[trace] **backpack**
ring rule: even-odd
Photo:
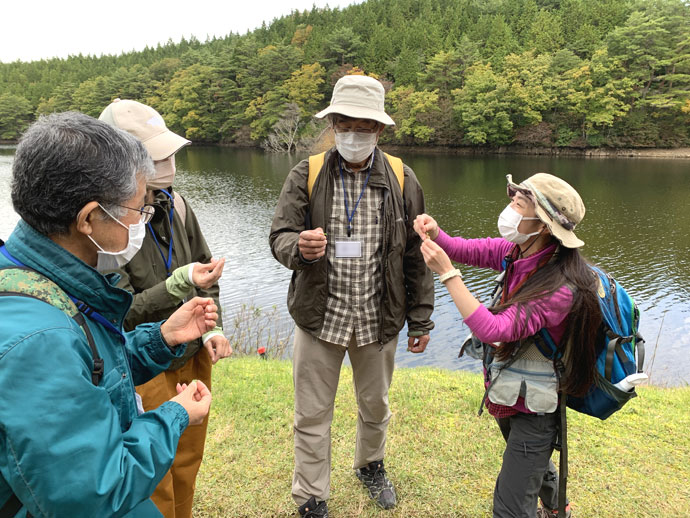
[[[313,186],[322,168],[325,158],[325,151],[319,154],[310,156],[309,158],[308,191],[308,196],[310,199],[313,188]],[[402,194],[404,186],[404,172],[403,163],[400,158],[384,153],[384,154],[398,181]]]
[[[541,329],[533,338],[533,342],[542,355],[553,362],[553,369],[557,377],[560,400],[560,418],[558,438],[554,446],[560,453],[558,509],[560,517],[565,515],[568,468],[567,426],[566,412],[568,408],[605,420],[636,395],[635,390],[625,391],[615,385],[630,375],[642,373],[644,358],[644,339],[638,332],[640,313],[633,300],[611,275],[590,264],[591,271],[598,279],[598,300],[602,316],[602,322],[597,334],[595,380],[583,397],[564,396],[560,391],[560,383],[564,369],[560,352],[546,329]],[[490,346],[482,343],[472,334],[462,345],[459,356],[465,353],[472,357],[483,361],[485,368],[492,351]],[[492,306],[498,303],[503,287],[509,258],[504,258],[503,269],[496,279],[496,287],[492,295]],[[520,355],[520,348],[502,368],[508,368]],[[480,404],[480,415],[491,385],[488,386]]]
[[[609,274],[594,266],[590,266],[598,281],[598,300],[602,315],[602,322],[597,334],[596,353],[596,372],[594,381],[585,395],[581,397],[567,396],[566,405],[573,410],[604,420],[624,406],[628,401],[636,396],[635,389],[626,390],[616,385],[628,376],[642,373],[645,353],[644,345],[645,341],[638,331],[640,314],[634,301],[620,284]],[[556,365],[560,359],[556,353],[556,347],[547,330],[543,329],[539,332],[547,349],[540,351],[548,358],[553,358]]]

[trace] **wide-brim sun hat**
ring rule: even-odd
[[[192,142],[169,130],[160,114],[154,109],[137,101],[116,99],[100,113],[99,119],[135,136],[141,140],[154,161],[164,160],[175,154],[180,149]]]
[[[584,242],[577,237],[574,231],[576,227],[582,220],[585,214],[585,206],[578,192],[565,181],[553,175],[546,173],[537,173],[518,184],[514,183],[510,174],[506,175],[509,197],[511,194],[511,190],[525,193],[535,202],[536,214],[543,223],[545,223],[552,235],[564,246],[568,248],[578,248],[583,246]]]
[[[358,75],[347,75],[338,80],[334,87],[330,105],[325,109],[315,115],[316,118],[322,118],[330,114],[340,114],[348,117],[375,120],[386,125],[395,125],[393,119],[385,113],[385,91],[382,83],[373,77]]]

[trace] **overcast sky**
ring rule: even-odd
[[[270,23],[273,19],[289,13],[294,9],[302,10],[317,6],[344,7],[364,0],[121,0],[114,2],[106,2],[98,0],[67,0],[51,2],[40,2],[29,0],[10,0],[1,6],[2,20],[0,27],[0,62],[29,61],[54,57],[64,57],[81,53],[85,55],[118,54],[132,50],[141,50],[147,45],[152,46],[172,40],[176,42],[193,35],[203,42],[207,36],[223,36],[233,32],[243,34],[260,26],[263,21]]]

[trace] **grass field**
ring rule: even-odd
[[[481,376],[473,373],[426,368],[399,369],[395,372],[390,396],[393,418],[389,424],[386,466],[397,489],[399,504],[392,512],[376,509],[352,469],[357,413],[349,367],[343,367],[332,426],[332,471],[329,509],[331,518],[358,517],[490,517],[493,487],[501,462],[504,442],[491,416],[476,417],[482,391]],[[572,411],[568,412],[570,469],[568,492],[575,518],[690,517],[690,387],[674,388],[641,387],[639,396],[605,422]],[[214,368],[213,401],[205,458],[197,482],[194,516],[198,518],[283,517],[294,515],[296,508],[290,496],[293,457],[292,446],[293,392],[291,362],[242,357],[222,361]]]

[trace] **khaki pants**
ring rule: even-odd
[[[165,518],[191,518],[196,476],[202,460],[208,422],[208,415],[201,425],[189,426],[182,435],[179,441],[175,458],[171,468],[158,485],[151,498]],[[136,389],[142,398],[144,409],[148,411],[156,408],[166,401],[177,395],[176,383],[188,383],[195,379],[201,380],[211,389],[211,377],[212,363],[207,351],[202,348],[195,356],[191,358],[178,370],[164,372]]]
[[[358,347],[353,338],[348,348],[320,340],[295,327],[293,359],[293,376],[295,396],[294,435],[295,465],[292,488],[293,500],[300,506],[313,496],[318,500],[328,500],[330,489],[331,452],[330,430],[342,362],[347,350],[353,369],[353,381],[358,408],[357,432],[354,468],[359,468],[373,461],[384,459],[387,426],[391,416],[389,408],[388,393],[392,378],[397,337],[383,345],[376,343]]]

